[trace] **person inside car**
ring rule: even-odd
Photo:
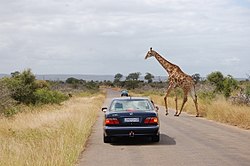
[[[122,90],[121,93],[121,97],[124,97],[122,96],[127,97],[130,95],[128,95],[128,91],[126,90]]]

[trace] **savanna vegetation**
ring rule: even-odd
[[[139,72],[130,73],[126,78],[120,73],[115,74],[113,81],[87,81],[71,77],[64,81],[59,81],[37,80],[29,68],[21,72],[17,72],[11,73],[11,76],[0,79],[0,143],[0,165],[74,165],[90,133],[91,128],[97,117],[97,113],[105,99],[105,95],[100,87],[114,87],[120,89],[129,89],[131,94],[145,96],[149,96],[159,105],[164,105],[163,99],[168,82],[160,80],[155,81],[152,74],[146,72],[144,79]],[[194,74],[193,78],[196,83],[199,107],[202,116],[210,119],[248,129],[250,129],[250,80],[238,81],[230,75],[225,76],[220,72],[213,72],[205,78],[201,78],[199,74]],[[183,110],[191,114],[195,114],[195,109],[192,100],[189,100]],[[170,107],[174,108],[174,93],[173,92],[168,100]],[[182,91],[178,88],[177,90],[180,105],[182,98]]]
[[[104,94],[99,94],[99,95],[80,97],[73,97],[69,100],[65,101],[59,105],[45,105],[38,107],[24,107],[22,112],[20,112],[10,118],[4,117],[0,117],[0,165],[3,166],[38,165],[66,165],[64,166],[75,165],[78,158],[84,147],[84,145],[91,131],[92,126],[96,120],[97,114],[104,100]]]
[[[229,124],[243,128],[250,129],[250,97],[249,93],[250,89],[250,83],[248,79],[242,81],[238,81],[230,75],[224,76],[221,72],[217,71],[211,73],[205,78],[201,78],[199,74],[192,75],[193,78],[196,84],[197,93],[198,97],[199,108],[202,116],[209,119]],[[134,95],[150,96],[157,104],[161,105],[165,105],[163,100],[168,82],[152,82],[153,74],[147,73],[144,79],[148,81],[145,82],[134,79],[132,81],[134,85],[128,84],[128,78],[124,81],[116,80],[115,86],[122,85],[121,88],[126,88],[131,89]],[[183,110],[187,112],[195,115],[195,108],[191,98],[190,98]],[[173,90],[168,100],[169,106],[175,109],[175,105],[174,98],[175,94]],[[181,107],[183,94],[181,89],[177,89],[179,109]],[[119,77],[120,79],[123,77]]]
[[[18,71],[11,73],[11,76],[0,79],[0,114],[7,116],[12,116],[18,112],[22,111],[23,106],[40,106],[46,104],[59,104],[69,99],[72,95],[81,96],[98,93],[99,91],[99,83],[92,81],[79,80],[74,78],[68,78],[65,82],[61,81],[37,80],[31,70],[27,69],[22,72],[18,72]]]
[[[55,81],[37,80],[29,68],[22,72],[17,72],[11,73],[11,76],[0,79],[0,143],[0,166],[35,165],[75,165],[78,158],[91,131],[92,126],[96,120],[97,114],[105,98],[104,92],[100,91],[99,87],[99,83],[92,81],[87,81],[70,78],[65,81]]]

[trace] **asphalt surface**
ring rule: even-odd
[[[123,139],[111,144],[107,144],[103,143],[103,132],[102,130],[103,114],[101,110],[98,119],[93,128],[92,133],[89,139],[85,150],[80,157],[77,166],[111,166],[116,165],[123,166],[131,166],[135,165],[142,166],[157,166],[163,165],[186,166],[193,165],[202,166],[250,166],[250,131],[237,128],[237,127],[230,126],[189,115],[183,112],[178,118],[174,116],[174,110],[172,110],[168,116],[164,116],[164,108],[160,106],[160,125],[161,139],[159,143],[153,143],[146,139]],[[112,97],[118,97],[119,93],[108,89],[108,94],[104,106],[108,106]]]

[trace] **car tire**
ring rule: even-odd
[[[103,142],[106,143],[111,143],[111,138],[108,136],[103,135]]]
[[[159,142],[160,140],[160,135],[154,135],[156,136],[152,136],[152,141],[155,142]]]

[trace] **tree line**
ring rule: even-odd
[[[164,81],[160,80],[158,81],[154,81],[155,76],[149,72],[145,73],[144,80],[140,80],[141,73],[139,72],[133,72],[125,76],[120,73],[115,74],[114,79],[113,81],[90,81],[88,82],[84,80],[79,80],[75,78],[67,78],[66,83],[75,85],[76,86],[80,84],[87,85],[88,88],[98,88],[103,85],[105,86],[118,87],[130,90],[133,89],[141,89],[146,86],[156,90],[159,89],[163,89],[167,87],[168,81],[168,80]],[[197,73],[192,75],[192,77],[197,86],[201,86],[201,85],[209,87],[209,92],[206,92],[205,95],[212,96],[216,94],[220,94],[224,95],[225,98],[229,98],[232,94],[234,92],[238,90],[242,93],[248,98],[250,97],[250,87],[249,80],[241,81],[236,80],[233,76],[229,75],[224,76],[220,71],[216,71],[207,75],[207,77],[203,78]],[[203,92],[205,91],[204,89]]]
[[[202,89],[200,90],[204,97],[211,97],[216,95],[217,94],[222,94],[225,98],[229,98],[234,94],[232,93],[238,92],[242,94],[246,100],[249,100],[250,96],[250,84],[248,78],[244,81],[239,81],[232,77],[234,76],[228,75],[224,76],[220,71],[216,71],[209,74],[208,74],[206,78],[202,78],[198,73],[192,75],[194,82],[198,85],[196,86],[201,87],[201,85],[208,87],[209,91]],[[145,86],[148,86],[155,89],[160,88],[166,88],[168,83],[168,81],[164,82],[161,81],[155,82],[152,80],[155,78],[153,74],[149,73],[145,73],[147,74],[144,76],[144,81],[139,80],[141,73],[137,72],[133,73],[131,73],[127,76],[126,76],[124,81],[121,79],[124,77],[121,73],[117,73],[114,77],[114,81],[109,85],[113,86],[117,86],[123,88],[132,89],[141,88]]]
[[[164,94],[168,81],[154,81],[155,76],[150,73],[145,73],[144,80],[140,80],[141,72],[133,72],[126,76],[124,76],[120,73],[115,74],[113,82],[109,80],[101,81],[88,81],[71,77],[64,81],[37,80],[31,70],[27,69],[22,72],[13,72],[10,77],[5,77],[0,80],[0,114],[3,113],[8,116],[14,114],[19,111],[16,106],[20,104],[31,105],[38,105],[52,103],[60,103],[66,100],[74,94],[87,91],[90,93],[94,93],[98,92],[100,86],[119,87],[119,88],[131,90],[131,89],[151,90],[151,92],[160,91]],[[238,81],[230,75],[224,76],[221,72],[217,71],[209,74],[206,78],[203,78],[197,73],[191,76],[198,87],[209,87],[207,88],[200,88],[200,97],[207,98],[213,98],[217,94],[222,94],[225,98],[229,98],[236,92],[240,92],[242,95],[246,103],[250,103],[250,85],[249,80],[243,81]],[[177,93],[181,95],[181,91]]]

